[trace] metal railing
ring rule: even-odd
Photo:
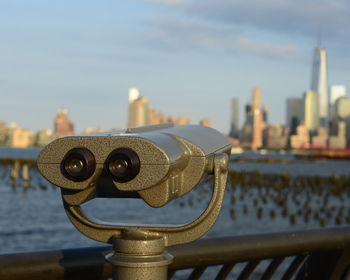
[[[241,279],[345,279],[350,279],[350,227],[329,229],[266,234],[200,240],[187,244],[168,248],[169,253],[174,256],[174,260],[169,267],[169,279]],[[111,266],[105,262],[104,257],[110,250],[109,246],[75,249],[65,249],[56,251],[10,254],[0,256],[0,279],[12,280],[17,279],[25,280],[29,279],[43,280],[52,279],[106,279],[111,277]],[[206,272],[210,267],[215,267],[215,271],[208,276]],[[176,273],[190,269],[180,276]]]

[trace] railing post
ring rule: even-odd
[[[304,264],[301,268],[296,278],[298,280],[310,279],[331,280],[341,279],[340,275],[334,276],[334,270],[341,256],[342,252],[340,249],[336,251],[332,251],[318,252],[311,253],[309,257],[306,260]]]
[[[113,268],[112,270],[113,280],[120,279],[137,280],[135,279],[151,280],[155,279],[166,280],[168,273],[168,266],[172,261],[173,257],[165,250],[165,243],[163,237],[150,237],[146,236],[140,237],[134,236],[130,236],[122,239],[117,237],[113,241],[113,252],[106,256],[106,260],[111,264]]]

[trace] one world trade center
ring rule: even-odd
[[[317,93],[319,106],[318,107],[319,122],[320,126],[327,129],[328,125],[329,107],[328,87],[327,68],[327,61],[326,52],[325,48],[320,46],[315,48],[314,53],[313,64],[312,69],[311,90]]]

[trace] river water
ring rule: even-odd
[[[273,154],[262,155],[247,153],[247,154],[231,156],[230,168],[231,172],[229,178],[222,210],[217,222],[204,237],[214,237],[282,231],[311,229],[346,225],[350,223],[349,183],[350,161],[309,161],[297,160],[290,154],[281,155]],[[63,209],[59,189],[49,183],[37,172],[36,168],[30,168],[30,182],[25,182],[20,178],[15,182],[11,180],[11,165],[2,163],[0,169],[0,254],[8,253],[80,247],[101,245],[101,243],[89,239],[78,232],[68,220]],[[209,183],[204,183],[189,194],[168,204],[160,209],[154,209],[146,205],[141,199],[94,199],[83,206],[86,212],[95,217],[107,221],[125,223],[176,224],[189,222],[199,216],[205,208],[211,196]],[[0,148],[0,158],[16,157],[31,158],[38,156],[39,149],[28,149],[28,150]],[[273,163],[263,162],[264,157],[278,159]],[[248,160],[238,160],[243,158]]]

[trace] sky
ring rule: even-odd
[[[60,108],[68,109],[70,118],[75,124],[77,134],[87,127],[124,128],[127,122],[128,88],[137,87],[142,96],[147,96],[153,108],[168,115],[177,116],[187,116],[194,125],[204,118],[211,119],[214,128],[228,134],[230,125],[230,100],[234,97],[239,98],[242,124],[244,105],[250,101],[252,88],[261,87],[262,103],[269,107],[269,122],[283,124],[285,120],[285,105],[287,97],[301,97],[304,91],[309,89],[313,49],[319,41],[327,49],[329,84],[344,84],[350,91],[350,16],[350,1],[346,0],[136,0],[125,1],[58,0],[6,1],[0,0],[0,120],[7,123],[16,122],[18,126],[34,130],[53,127],[53,119]]]

